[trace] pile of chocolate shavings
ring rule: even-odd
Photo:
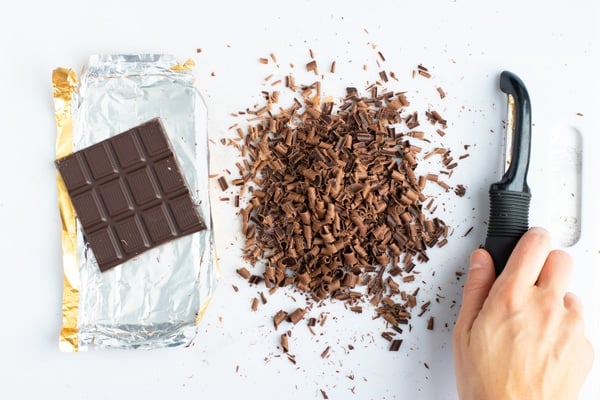
[[[380,81],[366,88],[367,95],[363,95],[355,88],[349,87],[340,105],[329,98],[321,101],[321,82],[301,86],[289,74],[284,81],[287,89],[299,95],[288,108],[279,106],[279,91],[262,92],[267,104],[239,113],[249,115],[251,123],[246,132],[237,126],[240,139],[233,144],[240,150],[242,161],[236,164],[241,177],[231,182],[240,191],[236,198],[236,207],[240,198],[247,198],[247,204],[241,207],[242,231],[245,237],[244,258],[251,264],[264,266],[262,273],[254,274],[242,267],[237,272],[252,284],[264,284],[271,294],[280,287],[290,287],[307,294],[307,300],[315,302],[330,299],[345,301],[352,312],[362,312],[362,304],[370,303],[374,307],[375,317],[382,317],[392,331],[384,331],[381,336],[390,341],[390,351],[397,351],[403,340],[394,338],[415,312],[420,317],[429,310],[430,300],[417,307],[418,288],[408,293],[402,285],[415,280],[415,261],[428,262],[427,249],[447,244],[448,226],[439,218],[426,216],[435,214],[434,198],[426,196],[423,191],[426,185],[435,183],[446,191],[453,190],[439,175],[450,176],[456,165],[449,149],[438,147],[426,154],[424,160],[438,154],[442,163],[440,174],[417,175],[415,171],[423,149],[414,143],[427,140],[425,132],[418,130],[421,123],[419,112],[407,110],[410,105],[405,92],[395,93],[382,88]],[[275,330],[285,319],[295,324],[304,317],[307,309],[298,309],[290,313],[280,310],[273,318]],[[423,115],[441,137],[445,135],[446,121],[436,110],[426,110]],[[459,184],[454,190],[458,196],[464,195],[465,187]],[[287,337],[282,337],[282,349],[288,353]],[[433,317],[429,317],[427,328],[433,330]],[[252,309],[257,310],[258,301],[256,297],[252,302]],[[307,70],[317,65],[308,63]],[[261,291],[262,303],[266,301]]]

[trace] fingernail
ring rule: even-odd
[[[469,269],[471,270],[484,268],[486,265],[488,261],[488,256],[485,252],[485,250],[480,249],[476,249],[472,254],[470,260],[470,265]]]

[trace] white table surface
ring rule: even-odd
[[[580,239],[568,248],[577,263],[571,288],[584,300],[587,332],[600,354],[599,251],[596,179],[599,125],[600,58],[597,23],[599,13],[594,1],[397,1],[361,2],[347,1],[246,2],[68,1],[59,2],[16,2],[0,14],[0,111],[3,141],[0,168],[3,187],[0,202],[0,308],[3,321],[0,331],[0,398],[113,399],[127,398],[164,399],[263,398],[320,399],[324,390],[331,399],[455,399],[450,337],[462,286],[454,272],[464,270],[469,252],[484,241],[488,185],[499,178],[506,100],[496,87],[499,73],[505,68],[519,74],[529,88],[533,106],[534,134],[530,180],[533,193],[531,224],[554,226],[573,202],[551,188],[561,179],[552,158],[567,128],[577,130],[583,139],[581,186]],[[467,185],[466,197],[449,196],[439,215],[456,229],[447,246],[430,252],[431,262],[419,267],[426,281],[421,296],[442,294],[446,297],[431,309],[437,325],[433,333],[424,329],[426,318],[413,319],[414,331],[403,335],[404,343],[398,353],[387,352],[387,342],[379,336],[385,325],[368,308],[360,315],[343,310],[341,304],[325,304],[310,313],[329,312],[327,323],[313,337],[302,322],[292,329],[291,350],[298,364],[290,363],[279,348],[279,333],[272,330],[271,316],[280,308],[292,310],[300,296],[281,290],[254,314],[249,303],[258,291],[237,277],[242,244],[239,222],[231,203],[218,200],[223,194],[214,180],[211,187],[214,227],[221,273],[219,287],[190,348],[149,351],[107,351],[73,354],[59,353],[58,336],[61,320],[62,267],[54,165],[55,124],[52,105],[51,72],[55,67],[70,67],[79,72],[90,55],[98,53],[171,53],[183,61],[189,57],[196,61],[197,84],[208,105],[212,174],[235,171],[236,152],[218,141],[234,134],[227,128],[238,121],[229,115],[257,103],[267,75],[293,71],[300,83],[311,83],[314,78],[303,71],[311,48],[325,77],[324,92],[339,99],[345,86],[365,87],[377,79],[379,70],[394,71],[401,81],[388,86],[409,89],[422,103],[435,105],[450,122],[444,143],[460,155],[464,144],[472,145],[470,157],[462,161],[451,181]],[[597,399],[598,365],[582,392],[582,399]],[[411,71],[421,62],[434,74],[432,80],[411,79]],[[257,63],[275,52],[279,65]],[[449,94],[442,102],[434,89],[439,83]],[[335,75],[325,73],[333,59],[338,66]],[[384,53],[386,61],[377,66],[377,51]],[[331,345],[330,357],[322,359],[320,353]],[[557,247],[565,243],[558,225]],[[475,227],[468,237],[461,236],[471,226]]]

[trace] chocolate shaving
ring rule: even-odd
[[[460,184],[458,185],[457,185],[454,191],[457,196],[461,197],[465,195],[466,191],[466,189],[464,185]]]
[[[429,73],[427,68],[420,64],[419,63],[417,71],[418,73],[418,74],[426,78],[431,78],[431,74]]]
[[[398,351],[403,341],[402,339],[394,339],[393,341],[392,339],[389,349],[389,351]]]
[[[288,316],[288,319],[291,323],[296,324],[304,317],[305,311],[304,309],[300,308],[298,308]]]
[[[463,235],[463,237],[465,237],[470,234],[474,227],[472,225]]]
[[[280,335],[280,343],[282,348],[285,353],[287,353],[289,352],[289,348],[288,337],[286,333]]]
[[[228,185],[227,181],[225,177],[222,176],[218,178],[218,182],[222,191],[226,191],[228,189]]]
[[[287,314],[285,311],[281,310],[277,312],[273,318],[274,326],[276,330],[281,323],[282,322],[287,318]]]
[[[437,87],[436,89],[438,92],[441,99],[444,99],[446,97],[446,93],[444,91],[441,87]]]
[[[245,279],[249,279],[251,277],[251,273],[244,267],[240,267],[242,268],[238,268],[236,271],[239,275]]]

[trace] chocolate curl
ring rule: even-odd
[[[281,322],[282,322],[286,319],[287,315],[286,311],[280,310],[274,315],[273,320],[273,321],[275,329],[276,331],[277,329]]]
[[[311,279],[310,275],[309,275],[306,271],[301,274],[298,274],[297,276],[297,280],[296,280],[298,284],[308,285],[310,283]]]
[[[435,232],[435,228],[434,223],[430,220],[426,220],[425,222],[424,220],[424,224],[426,232],[431,233]]]
[[[407,224],[411,222],[412,220],[412,215],[408,212],[406,211],[400,215],[400,219],[405,223]]]
[[[390,261],[389,256],[386,252],[383,252],[375,257],[378,264],[382,266],[386,266],[388,265]]]
[[[303,229],[303,235],[307,245],[307,248],[311,248],[312,246],[313,232],[311,226],[307,225],[304,225],[302,229]]]
[[[297,308],[297,309],[290,314],[289,313],[288,320],[295,325],[296,324],[303,318],[305,314],[305,310],[301,308]]]
[[[314,210],[319,219],[323,219],[326,213],[325,202],[321,200],[318,200],[316,203],[315,209]]]
[[[321,284],[313,291],[313,295],[316,300],[322,300],[326,298],[328,296],[329,292],[323,287],[324,285],[325,284]]]
[[[356,285],[358,281],[358,276],[352,272],[348,272],[344,277],[342,281],[342,285],[345,287],[354,288]]]
[[[299,213],[301,220],[304,225],[310,225],[311,223],[311,213],[305,208],[307,207],[302,207]]]
[[[316,191],[315,187],[309,186],[307,189],[307,196],[309,205],[309,209],[314,211],[314,210],[316,207]]]
[[[304,239],[302,235],[294,235],[294,248],[302,252],[300,253],[304,253],[305,245]],[[297,257],[297,254],[294,254],[294,257]]]
[[[271,266],[266,266],[265,269],[263,276],[264,277],[266,286],[269,287],[276,285],[275,270],[275,268]]]
[[[330,194],[334,197],[335,197],[340,193],[342,186],[344,175],[343,171],[341,169],[337,168],[334,173],[336,174],[335,180],[333,186],[332,184],[331,192]]]
[[[322,229],[324,230],[320,233],[320,237],[323,239],[324,243],[330,244],[335,242],[335,237],[325,228]]]
[[[334,279],[329,283],[325,285],[326,287],[326,289],[330,294],[334,292],[340,288],[340,280],[338,279]]]
[[[364,224],[363,222],[363,218],[357,213],[353,212],[350,216],[351,220],[358,229],[359,232],[362,237],[366,236],[367,232],[367,228]]]
[[[401,251],[399,247],[394,243],[392,243],[388,245],[389,249],[390,249],[394,256],[399,256],[401,255]],[[394,264],[395,266],[395,263]]]
[[[341,259],[339,255],[335,255],[332,259],[331,264],[330,262],[329,266],[332,270],[336,270],[341,268],[343,265]],[[339,276],[338,278],[340,278]]]
[[[419,198],[419,194],[415,191],[414,190],[409,188],[405,193],[406,197],[408,197],[409,198],[411,203],[415,203],[418,199]]]
[[[321,254],[323,254],[329,256],[333,256],[338,251],[336,247],[333,243],[327,243],[321,250]]]
[[[339,216],[336,212],[333,222],[332,226],[334,233],[335,231],[338,235],[341,231],[341,221]]]
[[[368,258],[368,254],[366,250],[362,247],[358,241],[355,241],[353,244],[353,248],[356,253],[361,257],[364,258]]]
[[[358,263],[358,260],[352,247],[347,245],[343,252],[343,256],[345,264],[352,266]]]
[[[327,223],[331,223],[334,221],[336,214],[335,207],[333,203],[328,203],[327,205],[327,209],[325,214],[324,221]]]
[[[335,269],[330,266],[334,263],[331,263],[329,267],[332,272],[331,276],[332,274],[333,279],[336,279],[341,281],[344,277],[346,273],[343,268],[336,267]]]
[[[302,170],[301,174],[310,181],[314,181],[315,179],[319,174],[311,168],[312,169],[307,168],[307,169]]]

